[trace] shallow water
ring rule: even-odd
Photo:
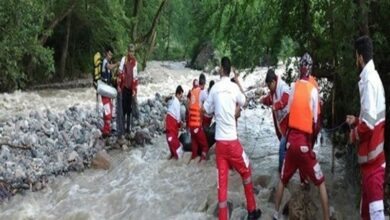
[[[216,219],[213,214],[217,201],[217,183],[214,148],[210,152],[210,160],[200,164],[194,161],[187,164],[191,153],[185,153],[184,158],[178,161],[168,160],[169,150],[164,136],[159,136],[153,140],[154,144],[143,147],[130,147],[130,151],[111,151],[112,168],[107,171],[90,169],[80,173],[71,173],[66,176],[58,177],[40,192],[26,192],[15,196],[0,206],[0,219],[146,219]],[[273,212],[273,199],[271,191],[278,181],[277,167],[278,161],[278,141],[275,135],[270,109],[258,107],[251,110],[247,109],[242,113],[238,123],[239,138],[251,160],[253,181],[260,176],[264,176],[270,181],[266,187],[255,186],[258,192],[256,199],[264,213],[263,219],[270,219]],[[94,89],[74,89],[70,90],[49,90],[25,93],[21,92],[0,95],[0,107],[6,111],[1,111],[0,119],[4,121],[7,117],[28,114],[29,110],[48,108],[54,111],[60,111],[74,104],[89,106],[96,106]],[[358,219],[358,207],[357,190],[351,187],[344,179],[344,165],[342,161],[336,161],[335,174],[331,174],[331,144],[324,134],[324,143],[316,145],[317,157],[325,174],[329,197],[329,203],[341,219]],[[189,90],[192,80],[201,72],[185,69],[182,63],[160,62],[152,62],[143,74],[152,74],[153,82],[140,86],[140,100],[145,100],[156,93],[167,94],[174,92],[178,83],[185,85],[185,91]],[[245,216],[245,201],[241,180],[237,172],[230,172],[228,197],[235,204],[231,219],[240,219]],[[249,86],[265,75],[266,69],[259,68],[257,74],[245,79],[245,87]],[[296,174],[289,185],[291,192],[297,190],[299,182]],[[319,201],[314,199],[315,207],[321,208]],[[318,197],[318,193],[314,190],[313,197]]]

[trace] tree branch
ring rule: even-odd
[[[318,78],[326,78],[331,81],[333,81],[336,74],[335,68],[332,66],[327,65],[323,67],[314,67],[313,70],[313,75]]]
[[[16,148],[20,149],[27,150],[31,149],[31,146],[23,145],[16,145],[8,142],[2,141],[0,141],[0,146],[2,145],[6,145],[12,148]]]
[[[155,15],[152,25],[148,32],[143,36],[137,39],[136,42],[137,44],[142,43],[149,42],[152,40],[154,32],[156,31],[157,25],[161,16],[161,13],[164,7],[164,5],[169,1],[167,0],[163,0],[160,5],[158,10]]]
[[[50,25],[45,29],[42,35],[39,40],[42,43],[40,44],[45,44],[49,36],[51,31],[69,14],[73,11],[74,7],[76,6],[77,0],[70,0],[68,8],[63,11],[62,13],[55,17],[55,19],[51,21]]]

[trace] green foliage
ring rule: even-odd
[[[284,36],[281,40],[280,50],[278,55],[278,59],[282,61],[284,63],[286,63],[288,60],[289,59],[294,56],[298,47],[297,43],[293,41],[290,37],[286,36]]]
[[[31,62],[39,67],[41,71],[41,76],[47,76],[53,72],[53,54],[51,49],[43,47],[38,41],[37,37],[43,30],[43,24],[46,16],[45,9],[45,1],[23,1],[12,0],[8,1],[5,1],[0,4],[0,28],[1,32],[0,39],[0,46],[1,50],[0,57],[0,67],[1,71],[0,78],[0,91],[7,91],[22,87],[24,87],[26,82],[31,79],[32,76],[26,75],[25,67],[28,57],[32,57]]]

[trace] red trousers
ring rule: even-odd
[[[178,159],[181,155],[178,154],[181,153],[177,150],[180,148],[181,144],[178,138],[178,122],[172,116],[168,114],[166,118],[166,137],[169,148],[170,149],[171,157],[172,158]]]
[[[207,138],[205,134],[202,126],[200,127],[194,128],[190,128],[191,138],[191,146],[192,154],[191,158],[193,159],[197,157],[199,148],[200,147],[202,153],[201,154],[201,158],[202,160],[206,159],[207,154],[209,149],[208,147],[208,143]]]
[[[243,181],[245,195],[247,202],[247,208],[248,212],[252,212],[256,209],[256,205],[255,198],[253,190],[253,186],[251,178],[251,168],[249,163],[249,159],[243,150],[242,146],[238,140],[228,141],[222,141],[216,140],[216,161],[218,172],[218,203],[219,209],[218,213],[219,217],[219,220],[227,220],[228,218],[227,196],[228,184],[229,168],[231,167],[235,169],[240,175]]]
[[[202,123],[203,127],[209,127],[211,124],[213,116],[212,118],[212,116],[204,115],[203,114],[203,119]]]
[[[361,216],[363,220],[370,220],[370,211],[373,212],[381,210],[383,211],[383,204],[384,194],[383,183],[384,185],[385,168],[381,166],[376,169],[368,174],[362,173],[362,184],[361,207]]]
[[[103,117],[104,125],[102,131],[103,135],[109,135],[111,131],[112,110],[113,108],[112,101],[110,98],[102,96],[102,100],[104,112]]]
[[[282,168],[281,173],[281,180],[285,186],[289,181],[295,172],[299,170],[301,177],[309,178],[317,186],[324,182],[324,177],[321,168],[311,147],[311,141],[306,134],[296,131],[295,131],[290,133],[288,137],[286,148],[287,149]]]

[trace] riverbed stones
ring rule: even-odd
[[[60,175],[70,171],[81,171],[90,166],[100,167],[107,170],[110,166],[108,152],[97,155],[103,148],[112,149],[117,140],[115,135],[103,141],[101,130],[103,126],[102,114],[103,110],[97,111],[95,107],[83,108],[76,105],[59,112],[55,112],[48,109],[40,111],[32,110],[26,117],[16,116],[0,124],[0,165],[0,176],[7,182],[17,189],[28,189],[44,176]],[[167,110],[167,103],[164,102],[165,98],[157,92],[154,97],[138,104],[140,113],[138,118],[133,118],[130,135],[125,135],[127,141],[118,145],[118,149],[129,150],[134,145],[152,144],[152,138],[164,132],[165,128],[164,120]],[[37,184],[37,189],[42,188]]]
[[[309,191],[303,190],[298,190],[291,195],[291,198],[288,204],[289,210],[288,208],[289,219],[293,220],[308,219],[317,219],[316,214],[319,207],[316,207],[315,204],[310,195],[310,189]]]

